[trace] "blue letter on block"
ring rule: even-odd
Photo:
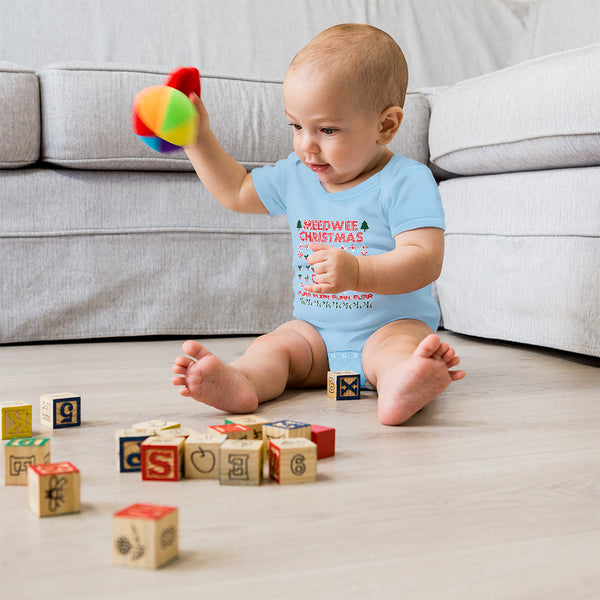
[[[71,397],[73,398],[58,399],[54,401],[54,428],[59,428],[80,426],[81,422],[81,397]]]
[[[124,436],[120,437],[118,442],[119,462],[119,468],[120,472],[141,472],[141,450],[140,446],[143,441],[147,439],[149,434],[143,434],[145,435],[131,436],[132,437]]]

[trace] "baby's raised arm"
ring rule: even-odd
[[[208,112],[200,98],[194,93],[189,96],[199,113],[199,122],[197,139],[193,145],[186,147],[185,151],[201,181],[212,195],[225,207],[237,212],[264,214],[269,213],[261,201],[254,187],[251,176],[242,165],[230,156],[222,147],[210,128]]]

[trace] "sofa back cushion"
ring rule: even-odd
[[[570,49],[589,45],[600,42],[600,2],[596,0],[540,0],[537,12],[533,44],[533,58]]]
[[[191,171],[192,167],[183,151],[167,154],[159,154],[149,148],[133,133],[130,122],[132,100],[140,89],[163,82],[168,72],[115,64],[75,63],[50,66],[39,71],[42,100],[42,161],[64,167],[86,169]],[[212,128],[225,149],[248,169],[277,161],[292,152],[292,134],[284,113],[281,83],[202,74],[202,96],[210,115]],[[429,104],[421,94],[408,94],[405,106],[406,117],[399,134],[392,146],[393,150],[424,163],[428,160],[427,136],[429,117]]]
[[[510,65],[530,57],[538,0],[326,0],[178,0],[172,3],[161,0],[103,0],[99,2],[88,0],[0,0],[0,37],[3,58],[37,69],[56,62],[76,61],[105,62],[161,66],[171,69],[179,65],[195,65],[204,72],[260,80],[281,81],[292,58],[298,50],[320,31],[336,23],[351,22],[371,23],[389,32],[405,50],[410,70],[410,89],[414,90],[424,86],[445,85]]]

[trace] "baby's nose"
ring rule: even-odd
[[[315,154],[319,152],[319,146],[315,137],[309,134],[302,135],[301,145],[301,149],[304,153],[309,154]]]

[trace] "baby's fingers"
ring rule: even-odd
[[[319,243],[311,242],[310,244],[309,242],[309,247],[313,252],[317,252],[321,250],[326,250],[331,249],[331,246],[325,245],[327,244]]]
[[[187,372],[187,367],[175,364],[172,368],[172,372],[177,375],[185,375]]]
[[[303,287],[304,290],[310,292],[314,294],[330,294],[335,293],[331,285],[329,284],[305,284]]]
[[[332,248],[324,244],[318,243],[310,243],[309,247],[314,253],[308,256],[307,261],[309,265],[313,265],[317,263],[322,262],[326,260],[328,256],[328,251]]]

